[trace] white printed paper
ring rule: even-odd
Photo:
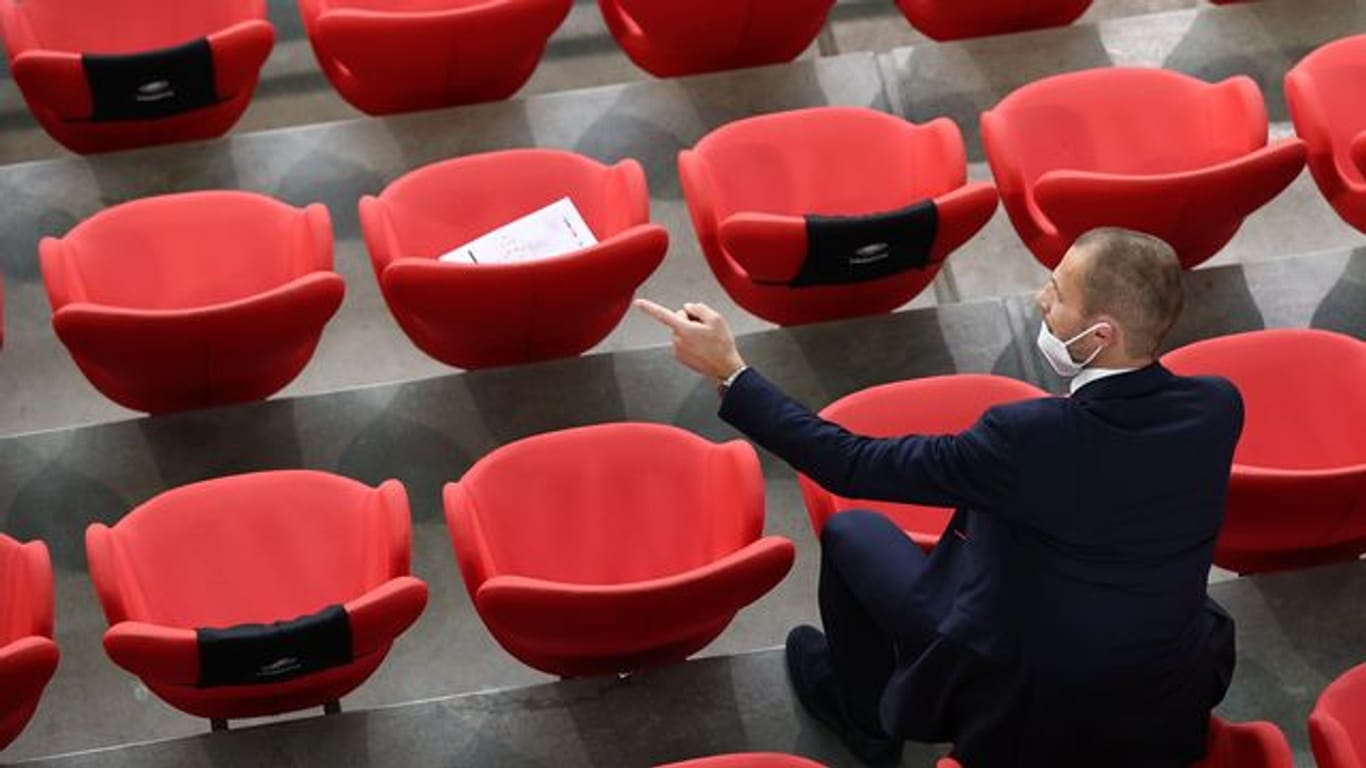
[[[561,255],[596,245],[598,241],[571,200],[564,197],[547,206],[504,225],[438,257],[442,262],[484,264],[507,264],[527,262]]]

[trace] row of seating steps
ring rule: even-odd
[[[775,332],[725,299],[698,251],[679,192],[674,155],[718,124],[754,113],[829,103],[874,106],[920,121],[947,114],[965,131],[973,178],[987,179],[975,117],[1020,84],[1060,71],[1111,64],[1163,65],[1209,80],[1250,73],[1266,94],[1275,136],[1290,135],[1280,85],[1285,69],[1318,44],[1366,26],[1366,8],[1345,0],[1305,4],[1288,0],[1126,17],[1124,10],[1188,8],[1192,2],[1099,2],[1076,27],[942,45],[925,45],[888,4],[860,0],[837,5],[824,51],[887,51],[806,58],[790,65],[670,81],[647,81],[593,25],[596,7],[579,2],[522,100],[379,120],[361,119],[330,92],[297,29],[276,49],[252,110],[227,140],[86,158],[63,158],[14,106],[11,80],[0,84],[0,182],[0,257],[10,290],[6,347],[0,355],[0,526],[12,536],[47,539],[57,571],[57,637],[65,656],[36,717],[4,758],[20,759],[200,733],[203,723],[171,710],[108,661],[99,642],[105,625],[85,572],[83,534],[90,521],[112,523],[134,505],[168,488],[222,474],[290,466],[324,469],[373,483],[398,475],[414,498],[414,572],[432,586],[429,608],[373,678],[346,701],[343,716],[60,757],[38,765],[338,764],[643,765],[722,751],[769,749],[804,753],[835,766],[853,764],[827,733],[797,715],[774,650],[788,626],[813,619],[816,551],[793,473],[765,455],[770,531],[798,543],[798,565],[778,589],[747,611],[705,652],[715,658],[628,677],[552,683],[512,659],[489,639],[458,582],[439,508],[441,486],[495,446],[543,430],[622,419],[671,422],[718,441],[735,435],[717,420],[711,387],[677,370],[656,327],[631,316],[590,357],[456,376],[411,348],[383,307],[359,241],[354,201],[416,166],[461,154],[513,146],[557,146],[609,160],[637,156],[650,174],[653,216],[673,235],[670,255],[641,293],[671,304],[699,297],[728,313],[752,362],[813,406],[876,383],[953,371],[992,371],[1063,391],[1034,353],[1035,314],[1028,293],[1044,276],[1001,212],[909,312]],[[91,390],[53,335],[36,259],[39,235],[58,235],[100,208],[150,193],[217,187],[254,189],[300,205],[321,200],[331,208],[338,234],[337,265],[351,292],[308,370],[278,401],[138,421]],[[1328,208],[1306,174],[1259,214],[1209,267],[1188,273],[1189,309],[1171,344],[1262,327],[1320,327],[1366,339],[1366,251],[1352,251],[1362,240]],[[1240,619],[1240,668],[1223,714],[1231,720],[1270,719],[1286,729],[1301,765],[1311,765],[1303,723],[1316,693],[1333,677],[1361,659],[1354,596],[1361,593],[1360,566],[1218,583],[1213,592]],[[941,749],[913,747],[904,765],[926,765]],[[290,4],[271,2],[278,29],[288,31]],[[413,702],[468,691],[530,684],[534,687]]]
[[[648,766],[710,754],[744,751],[773,751],[803,754],[833,768],[858,766],[828,731],[798,713],[789,693],[780,649],[703,659],[623,677],[589,678],[453,696],[248,729],[78,753],[25,763],[33,768],[191,768],[257,764],[255,758],[282,765],[529,766]],[[1358,597],[1366,587],[1366,564],[1353,564],[1293,573],[1252,577],[1214,585],[1210,593],[1239,620],[1238,681],[1218,713],[1229,720],[1268,719],[1279,722],[1290,738],[1297,766],[1312,766],[1304,725],[1322,687],[1360,660],[1359,639],[1366,631]],[[901,764],[910,768],[929,767],[946,747],[911,743]]]
[[[988,179],[977,132],[977,115],[1024,82],[1068,69],[1117,63],[1171,66],[1211,81],[1246,70],[1261,84],[1276,122],[1273,134],[1289,135],[1279,85],[1286,69],[1310,49],[1355,25],[1366,27],[1366,12],[1336,1],[1300,10],[1281,0],[1254,4],[1174,12],[985,40],[921,46],[880,55],[850,54],[767,68],[670,81],[649,81],[382,120],[364,119],[235,136],[226,141],[0,167],[0,240],[8,283],[5,365],[0,365],[0,387],[14,394],[0,402],[0,432],[21,432],[132,415],[94,393],[51,331],[51,311],[37,271],[37,242],[42,235],[58,235],[107,205],[152,194],[202,188],[241,188],[270,194],[298,206],[320,201],[330,208],[337,240],[335,265],[348,284],[347,297],[309,366],[283,394],[295,395],[445,373],[450,370],[415,350],[390,317],[378,291],[359,232],[357,201],[417,166],[464,154],[529,144],[570,149],[607,161],[633,156],[642,162],[651,184],[652,219],[669,230],[672,245],[664,263],[639,292],[667,304],[702,299],[729,316],[740,333],[770,326],[731,303],[706,267],[681,198],[675,156],[717,125],[761,112],[825,104],[889,108],[921,123],[945,113],[964,129],[973,179]],[[1239,235],[1212,263],[1231,263],[1356,245],[1361,238],[1328,207],[1306,173],[1246,223]],[[909,306],[995,296],[1036,289],[1044,275],[1000,210],[983,231],[950,259],[940,279]],[[661,343],[660,331],[644,318],[631,315],[597,349],[601,351]]]
[[[251,105],[232,131],[241,134],[268,129],[356,118],[363,114],[340,98],[321,70],[305,34],[297,0],[267,0],[268,20],[275,30],[275,46],[265,64]],[[575,0],[567,19],[551,37],[539,68],[516,96],[520,97],[652,78],[649,74],[632,63],[609,33],[595,0]],[[927,38],[907,23],[891,0],[840,0],[831,10],[824,37],[802,54],[802,58],[860,51],[880,51],[927,42]],[[6,141],[0,145],[0,164],[68,154],[41,130],[28,113],[18,89],[0,62],[0,124],[5,127]],[[1099,0],[1079,19],[1080,24],[1162,11],[1192,8],[1199,0]]]

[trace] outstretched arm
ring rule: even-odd
[[[1009,445],[999,423],[990,412],[968,430],[957,435],[909,436],[890,438],[873,438],[857,435],[811,412],[751,369],[745,371],[725,393],[720,414],[725,421],[832,493],[850,498],[953,507],[966,506],[982,509],[1000,508],[1014,486],[1014,468],[1008,454]]]
[[[719,314],[702,304],[687,304],[681,311],[671,311],[649,301],[637,300],[638,307],[672,329],[676,358],[692,370],[721,381],[742,370],[723,395],[720,416],[760,445],[832,492],[845,497],[944,506],[970,506],[986,509],[1001,508],[1013,489],[1015,472],[1003,426],[990,411],[970,429],[957,435],[874,438],[855,435],[815,414],[779,390],[756,371],[745,368],[727,323]]]

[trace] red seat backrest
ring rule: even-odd
[[[38,47],[49,50],[84,53],[125,54],[168,47],[201,37],[248,19],[265,17],[264,1],[260,0],[216,0],[212,2],[186,2],[182,0],[102,0],[98,2],[83,0],[44,0],[16,3]]]
[[[1013,163],[1017,163],[1027,184],[1050,170],[1063,169],[1138,175],[1180,172],[1224,162],[1266,145],[1267,119],[1260,97],[1253,102],[1244,98],[1245,82],[1238,80],[1213,85],[1180,73],[1164,70],[1128,68],[1102,68],[1049,77],[1017,89],[992,110],[1006,134]]]
[[[1310,718],[1310,734],[1318,764],[1322,768],[1361,768],[1366,765],[1366,663],[1349,670],[1330,684],[1321,695]]]
[[[53,588],[51,567],[42,544],[23,544],[0,533],[0,595],[5,596],[0,601],[0,647],[23,638],[37,635],[51,637],[53,630]]]
[[[1334,157],[1337,171],[1349,180],[1359,183],[1366,183],[1366,175],[1350,155],[1353,140],[1366,130],[1366,100],[1360,99],[1361,85],[1366,79],[1366,35],[1358,35],[1330,43],[1315,51],[1298,64],[1292,74],[1307,76],[1311,88],[1318,96],[1315,101],[1322,112],[1323,124],[1317,127],[1327,131],[1335,150]]]
[[[755,5],[765,5],[760,0],[624,0],[613,0],[659,47],[683,51],[702,46],[708,51],[735,51],[741,48],[747,36],[753,36],[759,32],[747,25],[755,13],[763,13],[764,9],[753,9]]]
[[[644,212],[624,210],[618,202],[626,193],[613,185],[616,178],[611,169],[583,156],[555,150],[524,150],[467,157],[427,166],[391,184],[381,196],[399,243],[405,248],[400,257],[433,258],[568,195],[598,239],[603,240],[637,222],[631,214],[644,216]]]
[[[329,9],[357,9],[396,14],[451,11],[491,4],[488,0],[326,0],[322,5]]]
[[[311,237],[302,220],[304,212],[270,198],[248,193],[223,191],[172,195],[143,199],[105,210],[81,223],[62,239],[63,267],[48,282],[56,307],[73,300],[127,308],[167,310],[199,307],[240,299],[273,289],[315,270]]]
[[[1347,336],[1323,331],[1294,329],[1254,332],[1210,339],[1171,352],[1163,361],[1177,373],[1222,375],[1232,381],[1243,396],[1245,415],[1243,431],[1235,455],[1235,463],[1265,468],[1294,469],[1338,468],[1366,464],[1366,432],[1360,428],[1366,421],[1366,344]]]
[[[389,539],[382,493],[359,482],[321,472],[281,471],[220,478],[174,489],[141,505],[113,527],[113,548],[125,615],[109,615],[111,624],[126,618],[178,627],[224,627],[303,615],[355,598],[391,577],[391,563],[384,559]]]
[[[749,501],[741,492],[747,473],[757,477],[757,461],[746,443],[718,445],[677,428],[651,424],[613,424],[545,434],[507,445],[480,460],[459,483],[472,498],[477,522],[498,572],[579,584],[610,584],[663,577],[705,565],[757,538],[762,518],[750,520],[742,513]]]
[[[956,374],[915,379],[873,387],[851,394],[829,405],[821,412],[824,417],[834,421],[857,433],[880,437],[914,434],[953,434],[968,428],[991,406],[1035,397],[1044,397],[1047,393],[1025,382],[1007,377],[984,374]]]
[[[962,184],[966,166],[960,145],[956,154],[948,151],[928,128],[913,125],[893,116],[862,108],[826,109],[819,120],[794,120],[783,114],[748,119],[719,128],[698,143],[695,150],[705,158],[712,178],[718,219],[739,212],[757,212],[799,216],[804,214],[849,215],[892,210],[948,191]]]
[[[915,379],[869,388],[841,398],[821,411],[821,415],[855,433],[875,437],[893,437],[914,434],[929,435],[958,433],[972,426],[988,408],[998,404],[1046,396],[1045,392],[1025,382],[1000,376],[973,374],[959,374]],[[880,511],[906,530],[923,528],[927,522],[942,520],[946,523],[952,511],[916,505],[866,501],[834,497],[836,511],[857,507]]]

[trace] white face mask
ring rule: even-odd
[[[1054,335],[1049,329],[1046,322],[1042,322],[1037,344],[1044,357],[1058,375],[1067,378],[1076,376],[1104,349],[1104,345],[1098,346],[1095,351],[1082,362],[1074,361],[1068,350],[1071,345],[1107,323],[1097,323],[1064,342]]]

